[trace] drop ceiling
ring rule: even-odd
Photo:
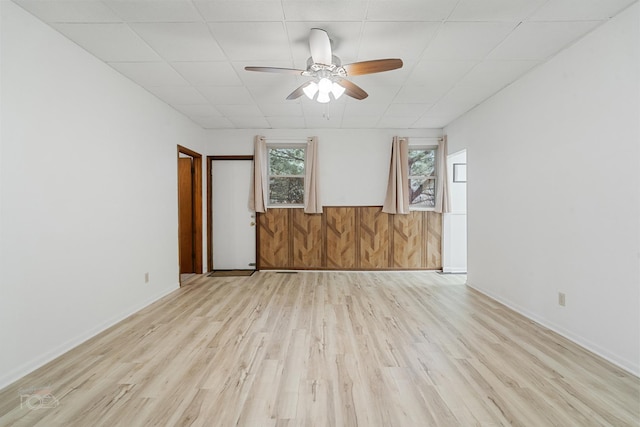
[[[125,76],[206,129],[237,128],[284,129],[303,128],[441,128],[500,90],[636,1],[632,0],[367,0],[313,1],[265,0],[13,0],[19,5]],[[345,96],[324,106],[304,97],[289,102],[285,97],[307,79],[301,76],[244,71],[246,65],[305,68],[309,56],[308,35],[312,27],[326,29],[331,39],[334,52],[344,63],[385,58],[402,58],[404,68],[390,72],[352,77],[352,81],[369,93],[368,99],[359,101]]]

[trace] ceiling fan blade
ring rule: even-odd
[[[310,81],[304,83],[292,92],[286,99],[288,100],[292,100],[296,99],[300,97],[304,94],[304,88],[309,85],[312,82]]]
[[[368,94],[361,88],[355,84],[345,79],[339,78],[341,79],[336,79],[336,83],[340,85],[345,88],[345,94],[355,99],[361,100],[367,98]]]
[[[348,76],[352,76],[376,73],[397,69],[402,67],[403,63],[401,59],[381,59],[377,60],[364,61],[348,64],[343,66]]]
[[[332,55],[331,44],[328,35],[324,30],[316,28],[312,28],[310,32],[309,41],[311,56],[315,64],[332,65]]]
[[[300,75],[304,70],[286,68],[270,67],[250,66],[248,66],[244,69],[248,71],[269,72],[272,73],[293,74]]]

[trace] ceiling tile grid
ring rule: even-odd
[[[553,56],[637,0],[289,0],[11,0],[120,73],[206,129],[391,128],[441,128]],[[333,52],[343,64],[383,58],[401,58],[404,64],[402,69],[347,78],[368,92],[368,98],[359,101],[346,96],[324,105],[303,97],[290,101],[286,97],[309,79],[303,76],[245,71],[245,66],[257,66],[306,69],[309,56],[309,32],[311,28],[322,28],[330,35]]]

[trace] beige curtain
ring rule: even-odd
[[[320,199],[318,173],[317,137],[309,137],[307,140],[306,156],[305,163],[305,178],[304,201],[304,212],[309,214],[322,213],[322,207]]]
[[[249,204],[249,208],[254,211],[263,213],[267,211],[268,189],[268,159],[265,136],[255,136],[254,143],[254,159],[253,178],[251,182],[251,187]]]
[[[451,205],[448,187],[448,182],[447,159],[448,152],[447,135],[443,139],[440,143],[437,152],[437,175],[436,190],[435,211],[439,213],[446,213],[450,212]]]
[[[386,196],[382,211],[391,214],[409,214],[409,193],[408,170],[408,138],[394,137],[392,142],[391,159],[388,184]]]

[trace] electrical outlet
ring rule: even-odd
[[[558,295],[558,303],[559,305],[564,307],[565,305],[565,294],[561,292]]]
[[[149,283],[149,272],[146,272],[144,276],[145,283]]]

